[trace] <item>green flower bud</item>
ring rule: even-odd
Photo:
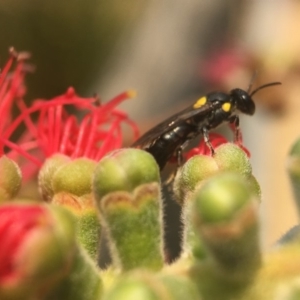
[[[7,157],[7,156],[4,155],[0,157],[0,203],[4,202],[16,196],[21,186],[22,177],[20,168],[19,167],[15,162]]]
[[[189,198],[189,195],[206,179],[220,171],[230,171],[240,173],[248,180],[251,187],[256,193],[260,200],[260,188],[256,180],[251,173],[252,169],[250,162],[245,152],[241,148],[234,144],[230,143],[226,143],[216,147],[215,154],[213,157],[206,155],[196,155],[189,159],[177,173],[174,183],[174,192],[177,199],[180,203]]]
[[[238,212],[251,198],[252,194],[244,180],[235,174],[227,173],[223,173],[208,181],[196,193],[194,196],[196,200],[195,207],[197,209],[198,215],[202,222],[207,223],[216,223],[230,220],[236,212]]]
[[[236,173],[222,172],[206,181],[193,195],[194,208],[190,210],[191,215],[190,217],[193,221],[193,229],[203,242],[207,251],[214,259],[212,266],[216,271],[226,277],[230,276],[230,280],[236,281],[251,280],[261,263],[260,250],[258,232],[257,207],[254,194],[245,179]]]
[[[38,179],[39,189],[42,196],[43,200],[50,202],[52,199],[54,195],[53,187],[52,183],[53,181],[53,177],[56,171],[63,165],[71,161],[71,160],[68,156],[61,154],[55,154],[47,159],[41,168],[38,175]]]
[[[93,183],[93,188],[95,197],[100,213],[101,219],[107,231],[113,263],[119,267],[126,270],[141,266],[152,269],[158,269],[162,267],[163,262],[161,250],[162,231],[161,208],[161,200],[159,178],[159,169],[153,157],[148,153],[144,151],[136,149],[122,149],[113,152],[100,161],[96,168]]]
[[[122,278],[108,293],[104,299],[105,300],[124,300],[133,299],[154,300],[158,300],[162,299],[146,280],[146,282],[141,279],[127,278]]]
[[[75,217],[76,223],[76,234],[79,242],[86,250],[92,259],[96,261],[97,257],[99,240],[100,240],[101,226],[99,221],[98,214],[97,210],[95,206],[94,200],[91,194],[89,194],[79,197],[69,193],[62,192],[55,194],[52,200],[52,203],[63,207],[72,212]]]
[[[196,155],[189,159],[177,173],[174,182],[173,188],[176,198],[181,204],[188,195],[195,190],[196,187],[205,179],[216,173],[218,171],[218,167],[213,157],[204,155]]]
[[[96,168],[93,183],[93,189],[97,199],[100,199],[111,192],[120,191],[132,191],[139,185],[147,183],[156,182],[160,180],[159,169],[152,155],[142,150],[128,148],[130,149],[121,149],[112,152],[101,160],[98,164]]]
[[[66,192],[78,196],[82,196],[91,193],[92,177],[96,166],[96,161],[83,157],[66,163],[61,166],[53,175],[52,181],[53,193]]]
[[[220,170],[236,172],[241,174],[244,175],[251,175],[252,171],[252,168],[249,160],[246,154],[241,148],[234,144],[230,143],[225,143],[227,144],[223,144],[216,148],[214,158]]]
[[[300,139],[298,139],[294,145],[292,147],[290,151],[287,163],[287,168],[291,182],[295,197],[298,210],[298,214],[300,211]]]
[[[111,252],[114,264],[125,270],[132,269],[138,267],[142,267],[156,270],[161,268],[163,264],[162,243],[162,226],[160,200],[160,186],[156,182],[142,185],[134,190],[133,194],[126,192],[118,192],[110,193],[101,200],[101,216],[107,229]]]

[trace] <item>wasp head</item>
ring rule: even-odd
[[[255,104],[248,92],[245,91],[237,88],[238,89],[233,89],[231,92],[231,98],[233,102],[234,102],[237,109],[243,113],[249,115],[253,115],[255,112]]]
[[[233,89],[230,94],[231,96],[232,101],[235,105],[237,109],[241,111],[243,113],[249,115],[253,115],[255,111],[255,104],[252,98],[253,95],[262,89],[273,86],[282,84],[280,83],[282,82],[272,82],[260,86],[250,93],[251,88],[252,84],[251,83],[247,92],[241,89]]]

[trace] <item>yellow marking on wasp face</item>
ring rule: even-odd
[[[222,107],[223,111],[228,112],[229,112],[231,108],[231,104],[228,102],[227,102],[223,104]]]
[[[205,104],[206,104],[207,100],[208,99],[204,96],[202,97],[196,101],[196,102],[193,106],[194,109],[199,108]]]

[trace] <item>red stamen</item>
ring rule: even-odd
[[[97,134],[98,117],[96,113],[90,114],[91,120],[90,132],[89,132],[86,144],[83,155],[87,157],[90,157],[92,150],[93,144],[95,144],[97,140],[96,134]]]
[[[103,114],[107,112],[107,111],[111,111],[122,102],[127,99],[129,98],[133,98],[136,96],[136,92],[133,90],[128,90],[118,95],[102,106],[101,106]]]
[[[81,124],[78,132],[77,139],[75,147],[75,150],[72,155],[73,158],[79,157],[81,153],[82,147],[84,147],[83,142],[84,139],[89,132],[88,133],[87,127],[90,120],[89,115],[86,115],[81,122]]]
[[[63,110],[62,106],[57,106],[55,110],[55,114],[54,119],[55,117],[55,123],[56,127],[54,131],[53,145],[53,149],[57,151],[58,148],[59,150],[59,146],[61,137],[62,129],[63,131],[62,120]]]
[[[24,119],[24,123],[26,124],[27,128],[32,135],[35,135],[37,131],[37,130],[33,122],[29,116],[26,116]],[[20,111],[23,111],[27,109],[27,107],[25,103],[22,98],[18,98],[16,102],[18,107]]]
[[[50,145],[47,145],[47,134],[46,134],[44,129],[45,125],[45,120],[47,112],[47,110],[46,109],[42,109],[40,112],[40,118],[38,119],[37,126],[37,133],[36,138],[39,144],[39,146],[44,153],[48,153],[48,152]]]
[[[116,120],[111,126],[108,133],[106,137],[103,141],[100,149],[99,150],[97,155],[96,158],[97,161],[101,159],[105,154],[111,150],[114,150],[109,148],[111,142],[112,141],[110,140],[115,138],[113,134],[114,131],[120,123],[120,120]]]
[[[3,141],[1,142],[10,148],[21,154],[23,156],[30,160],[37,165],[40,166],[42,165],[42,163],[34,157],[25,151],[21,146],[17,145],[10,141],[5,139],[0,136],[0,140]]]
[[[54,107],[50,107],[47,112],[48,129],[48,143],[50,150],[49,148],[49,153],[53,153],[54,147],[53,149],[54,145],[53,146],[54,137],[55,133],[54,132],[56,128],[55,125],[54,114],[55,116],[55,109]]]
[[[65,94],[54,98],[48,101],[37,99],[31,107],[26,107],[22,99],[18,101],[18,106],[21,112],[17,118],[5,129],[3,136],[3,141],[7,145],[12,145],[14,151],[22,154],[27,150],[33,150],[35,146],[40,148],[46,157],[58,152],[68,155],[75,158],[83,155],[89,157],[94,156],[101,157],[108,151],[121,146],[122,141],[121,128],[121,123],[124,122],[128,124],[133,131],[135,138],[137,138],[139,134],[137,127],[128,117],[127,114],[115,109],[117,105],[129,97],[134,97],[133,92],[128,91],[120,94],[103,106],[95,106],[96,98],[81,98],[77,96],[73,88],[69,88]],[[32,142],[30,148],[26,147],[19,148],[8,143],[8,139],[15,130],[23,121],[36,142]],[[78,109],[83,109],[89,111],[78,125],[76,118],[69,115],[64,108],[67,105],[72,105]],[[39,113],[36,128],[30,116],[37,112]],[[101,127],[106,127],[111,126],[108,131],[99,129]],[[32,159],[31,155],[26,152],[26,157]]]
[[[131,128],[133,132],[134,138],[134,140],[138,139],[140,135],[140,133],[139,129],[135,123],[131,120],[129,118],[127,114],[123,112],[116,109],[111,113],[115,116],[121,117],[123,118],[123,122],[127,123]]]
[[[59,147],[58,152],[63,153],[61,154],[66,154],[68,146],[67,148],[67,146],[69,141],[70,135],[71,137],[71,132],[74,126],[76,126],[76,120],[75,116],[70,116],[66,122],[64,127],[64,131],[61,140],[60,149]]]
[[[0,86],[2,85],[8,73],[11,68],[12,65],[16,58],[15,52],[13,48],[11,48],[10,51],[10,57],[8,61],[4,67],[1,73],[0,74]]]
[[[60,105],[72,105],[77,106],[77,104],[79,104],[78,99],[75,99],[73,103],[67,99],[61,99],[63,98],[57,99],[58,97],[50,101],[44,101],[42,102],[39,100],[30,107],[23,111],[21,113],[10,125],[8,129],[5,132],[5,133],[4,137],[8,138],[16,129],[28,115],[42,110],[46,110],[46,111],[52,107],[54,107]],[[80,105],[82,107],[87,109],[91,107],[90,105]],[[82,100],[79,101],[82,102]]]

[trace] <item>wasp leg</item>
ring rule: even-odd
[[[181,167],[183,162],[183,153],[182,155],[183,148],[181,147],[176,150],[176,155],[175,153],[177,160],[177,167],[174,172],[172,172],[165,182],[166,185],[169,185],[174,179],[177,173],[179,167]]]
[[[178,167],[181,167],[183,162],[183,158],[182,149],[181,147],[176,150],[177,163]]]
[[[243,142],[242,135],[239,125],[239,118],[236,114],[235,116],[232,116],[229,120],[230,124],[232,125],[231,128],[233,130],[234,136],[234,142],[240,145],[242,145]]]
[[[210,151],[212,156],[215,154],[214,148],[213,147],[211,143],[209,138],[209,134],[208,134],[209,132],[206,127],[204,127],[201,129],[205,144],[206,144]]]
[[[175,177],[177,173],[177,169],[173,172],[172,172],[164,182],[165,185],[170,185],[175,178]]]

